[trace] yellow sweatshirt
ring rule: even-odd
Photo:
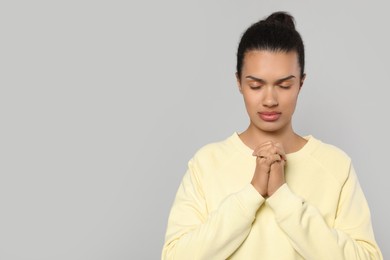
[[[189,162],[187,171],[178,190],[170,213],[162,255],[162,259],[205,259],[209,260],[230,259],[248,260],[252,259],[273,260],[298,259],[320,260],[357,259],[383,259],[375,240],[371,223],[369,208],[356,176],[349,157],[336,147],[323,143],[311,136],[307,137],[308,141],[301,150],[287,155],[287,162],[285,170],[286,182],[270,197],[266,199],[261,196],[250,183],[254,172],[256,161],[251,149],[242,142],[236,132],[231,137],[221,142],[207,145],[199,150]]]

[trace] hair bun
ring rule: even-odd
[[[276,12],[274,13],[273,13],[269,16],[266,18],[264,22],[269,23],[282,25],[294,30],[295,30],[295,23],[294,19],[289,13],[285,12]]]

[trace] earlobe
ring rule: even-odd
[[[242,93],[242,88],[239,82],[238,84],[239,91],[242,95],[243,91]]]
[[[241,85],[240,78],[237,72],[235,73],[237,84],[237,85],[241,94],[242,94],[242,89]]]
[[[303,74],[302,78],[301,79],[301,86],[302,86],[306,78],[306,74]]]
[[[301,89],[303,85],[306,78],[306,74],[303,74],[303,75],[300,82],[300,88],[298,89]]]

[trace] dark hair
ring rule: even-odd
[[[296,31],[294,19],[291,15],[285,12],[275,12],[265,19],[258,22],[250,26],[244,33],[240,41],[237,53],[237,73],[239,78],[241,78],[241,72],[245,55],[248,51],[257,50],[266,50],[276,52],[285,52],[296,51],[298,56],[298,61],[300,66],[301,78],[304,74],[304,67],[305,63],[304,54],[304,45],[300,34]]]

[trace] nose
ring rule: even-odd
[[[278,102],[276,90],[271,86],[269,86],[264,93],[263,105],[267,107],[273,107],[278,105]]]

